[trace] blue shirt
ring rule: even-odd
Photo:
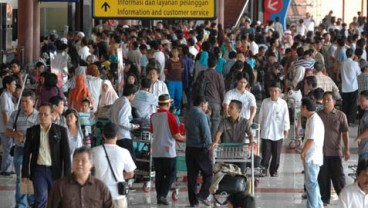
[[[194,106],[194,108],[193,106],[185,117],[186,131],[186,138],[187,136],[186,145],[188,147],[194,147],[198,148],[207,147],[212,143],[209,120],[206,114],[199,108]]]

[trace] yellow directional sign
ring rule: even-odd
[[[111,18],[113,19],[118,18],[141,19],[145,18],[160,19],[212,19],[216,18],[216,0],[93,0],[93,16],[96,18]]]

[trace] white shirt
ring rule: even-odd
[[[162,81],[166,80],[165,79],[164,69],[165,65],[165,57],[164,53],[160,51],[156,51],[153,56],[159,63],[160,65],[160,75],[159,73],[160,78],[158,78]]]
[[[135,97],[132,103],[132,107],[135,107],[138,112],[140,116],[140,117],[149,119],[152,113],[156,112],[157,111],[158,103],[158,97],[149,92],[148,92],[144,90],[139,90],[135,95]]]
[[[262,103],[259,114],[259,118],[258,120],[260,125],[261,133],[261,138],[270,140],[275,141],[279,140],[284,138],[284,131],[289,130],[290,128],[289,114],[287,105],[286,101],[280,98],[276,101],[272,101],[271,98],[265,98]]]
[[[241,93],[237,88],[233,88],[235,89],[229,90],[230,91],[226,92],[225,97],[223,103],[229,105],[232,99],[233,100],[238,100],[242,102],[242,108],[240,114],[241,117],[248,119],[250,118],[250,108],[252,107],[256,107],[256,100],[254,95],[248,91],[246,91],[243,93]]]
[[[198,52],[198,51],[194,46],[190,46],[189,48],[189,52],[195,57],[197,56]]]
[[[15,105],[12,99],[12,94],[8,91],[5,88],[4,90],[0,97],[0,115],[1,113],[0,120],[0,133],[5,133],[5,128],[6,124],[4,122],[4,118],[3,113],[7,112],[8,114],[8,118],[10,118],[10,116],[15,109]]]
[[[167,86],[163,81],[159,80],[156,81],[156,82],[151,85],[150,92],[156,96],[158,97],[163,94],[169,94]]]
[[[317,113],[315,111],[311,117],[307,119],[305,134],[304,145],[308,139],[312,139],[313,140],[313,144],[310,148],[306,153],[305,158],[305,162],[308,163],[312,163],[318,165],[323,165],[323,148],[325,131],[323,122]]]
[[[95,173],[95,177],[101,180],[106,184],[110,191],[112,196],[113,201],[126,197],[118,194],[117,183],[109,166],[106,156],[105,152],[102,146],[97,146],[92,149],[93,159],[96,171]],[[129,152],[129,151],[114,144],[105,144],[106,151],[108,155],[111,165],[114,171],[116,177],[119,182],[124,182],[124,172],[133,172],[136,168],[136,166]]]
[[[361,70],[358,63],[350,58],[349,58],[343,62],[341,67],[341,71],[342,85],[342,90],[340,90],[344,93],[354,92],[354,91],[358,90],[358,85],[357,76],[361,74]]]
[[[133,129],[133,125],[129,122],[133,119],[131,112],[132,112],[131,106],[128,99],[124,96],[122,97],[121,97],[115,101],[111,108],[111,121],[117,125],[119,126],[120,139],[131,139],[131,135],[129,131]]]
[[[311,18],[308,18],[304,19],[304,24],[306,27],[308,31],[314,31],[314,22]]]
[[[367,194],[361,190],[357,182],[356,183],[345,186],[341,191],[339,195],[338,208],[364,208],[368,207],[368,194]]]
[[[250,50],[252,53],[254,55],[258,54],[259,48],[259,47],[253,40],[250,44]]]

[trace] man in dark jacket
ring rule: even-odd
[[[46,207],[48,194],[55,180],[56,180],[71,173],[71,164],[67,130],[63,127],[52,123],[51,112],[52,108],[50,104],[42,104],[39,109],[39,116],[40,124],[32,127],[27,130],[25,146],[24,147],[24,151],[22,171],[22,180],[27,183],[30,178],[33,183],[35,195],[35,207],[41,208]]]

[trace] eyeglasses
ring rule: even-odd
[[[41,117],[44,116],[49,116],[51,114],[49,113],[41,113],[37,114]]]

